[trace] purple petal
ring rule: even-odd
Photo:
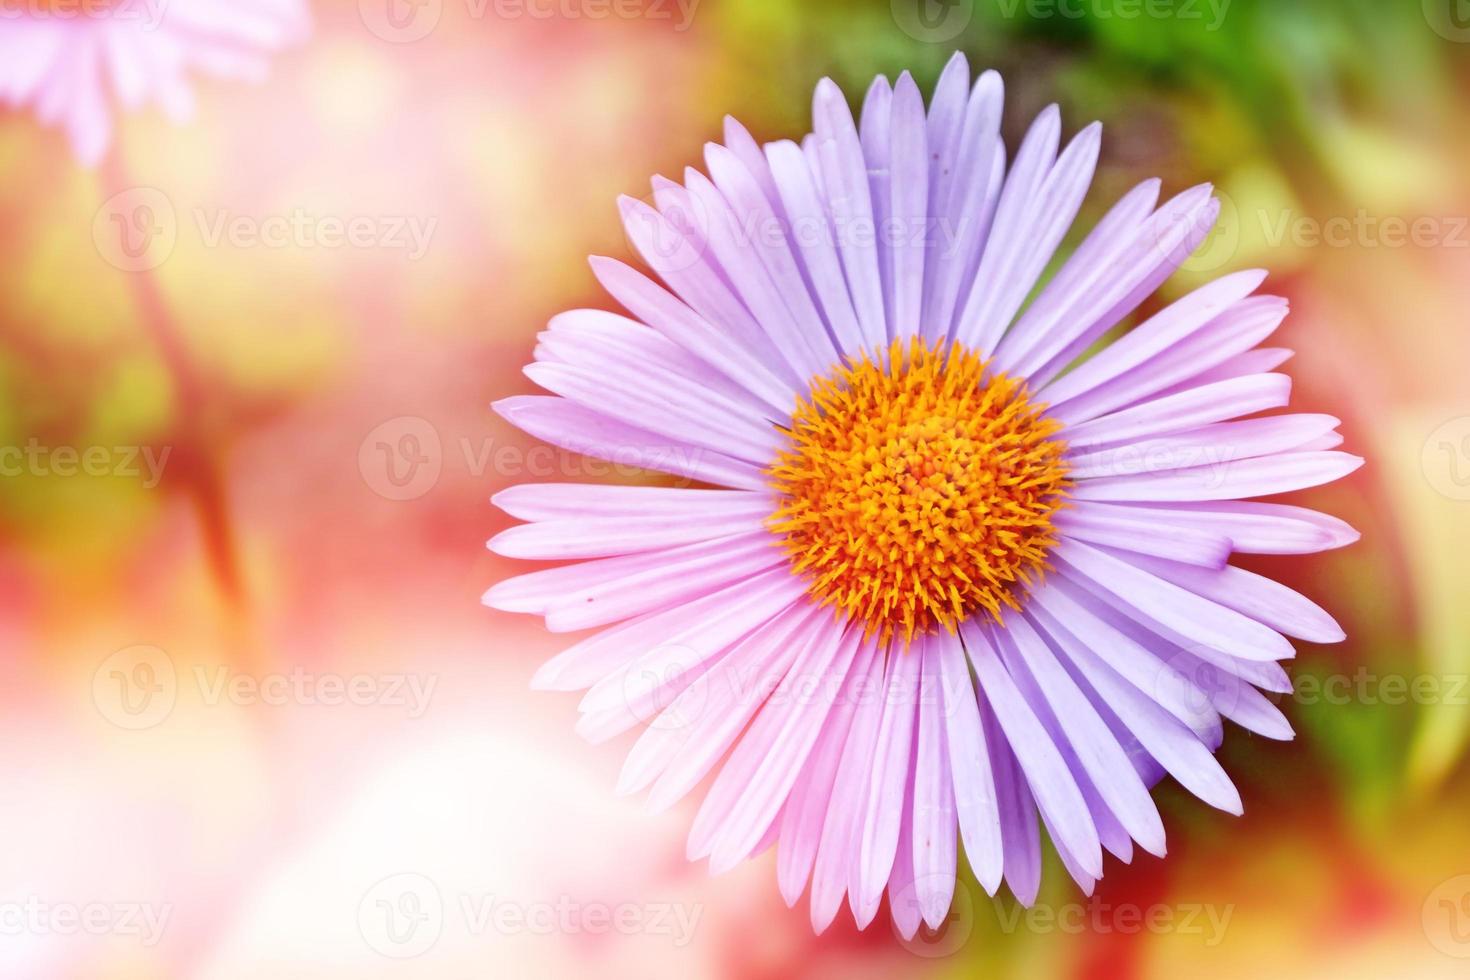
[[[889,650],[883,711],[866,794],[861,801],[861,821],[857,843],[857,860],[849,886],[850,901],[860,928],[866,926],[876,912],[896,853],[901,809],[892,805],[901,795],[907,780],[919,697],[920,658],[915,651]]]
[[[1036,805],[1022,769],[993,711],[982,701],[981,717],[992,770],[995,777],[1002,835],[1005,878],[1018,902],[1028,907],[1034,903],[1040,887],[1041,867],[1040,841]]]
[[[764,532],[694,546],[699,552],[691,556],[685,548],[666,554],[663,567],[636,574],[625,572],[615,580],[576,584],[571,583],[547,605],[545,617],[549,632],[569,632],[595,628],[693,600],[783,563],[783,557]]]
[[[635,199],[623,197],[618,202],[627,236],[644,260],[685,303],[707,321],[724,331],[759,358],[766,368],[795,388],[804,388],[805,379],[794,373],[749,312],[731,290],[708,254],[708,246],[681,230],[666,216]],[[710,220],[689,204],[687,221],[700,227]]]
[[[861,631],[840,627],[825,616],[819,616],[792,643],[804,649],[784,679],[740,739],[708,793],[694,821],[689,840],[691,856],[709,854],[711,873],[727,871],[749,856],[777,817],[820,733],[836,689],[827,682],[844,678],[860,645]]]
[[[856,843],[862,820],[861,810],[871,782],[879,728],[884,706],[883,655],[873,656],[868,672],[856,691],[857,709],[843,750],[829,804],[826,809],[812,879],[811,920],[815,932],[821,934],[835,918],[855,868],[857,850]]]
[[[1151,853],[1161,856],[1165,850],[1163,824],[1148,792],[1120,746],[1059,662],[1044,638],[1023,615],[1011,615],[999,629],[1012,646],[1019,670],[1012,670],[1013,677],[1022,671],[1030,674],[1033,689],[1045,700],[1065,737],[1102,800],[1132,838]]]
[[[1069,422],[1080,422],[1158,396],[1183,382],[1198,378],[1205,371],[1225,365],[1265,340],[1276,330],[1288,312],[1287,301],[1274,296],[1254,296],[1237,303],[1202,327],[1136,367],[1065,401],[1054,389],[1071,379],[1071,374],[1047,389],[1045,397],[1053,407],[1053,415]],[[1102,353],[1111,353],[1116,344]]]
[[[1156,656],[1166,660],[1174,656],[1175,650],[1188,650],[1192,655],[1216,668],[1255,686],[1272,689],[1277,685],[1283,673],[1275,660],[1243,659],[1199,641],[1197,637],[1170,628],[1088,579],[1079,577],[1074,581],[1065,573],[1054,577],[1050,582],[1118,630],[1129,636],[1138,646],[1153,651]]]
[[[698,638],[702,648],[713,654],[709,641],[723,641],[726,648],[769,616],[793,604],[801,593],[800,583],[779,569],[691,603],[614,626],[568,648],[542,666],[533,678],[532,687],[545,690],[576,690],[591,687],[624,670],[641,655],[683,642],[683,638],[699,633],[703,622],[719,623],[722,629],[711,629],[707,637]],[[622,699],[616,696],[612,700],[618,704]]]
[[[955,333],[957,339],[988,355],[992,353],[1068,230],[1090,185],[1101,141],[1101,127],[1094,123],[1082,131],[1052,165],[1060,122],[1054,106],[1043,112],[1024,141],[1001,196],[990,240]],[[1045,170],[1045,177],[1037,181],[1035,167]]]
[[[573,564],[517,576],[502,581],[485,593],[484,604],[508,612],[528,612],[544,616],[551,610],[568,611],[585,606],[595,607],[596,626],[627,618],[698,597],[785,560],[765,533],[722,538],[676,547]],[[609,611],[609,605],[638,610],[617,615]]]
[[[924,921],[937,930],[943,922],[951,905],[957,868],[956,811],[953,776],[948,748],[946,705],[941,647],[954,638],[947,635],[924,637],[920,645],[922,678],[916,750],[913,765],[911,859]],[[979,752],[979,743],[966,746],[966,751]]]
[[[1153,400],[1067,428],[1065,434],[1071,445],[1089,451],[1096,446],[1133,442],[1152,437],[1185,431],[1205,425],[1282,407],[1289,401],[1291,382],[1287,376],[1278,374],[1261,374],[1205,385]]]
[[[891,112],[889,165],[892,176],[890,195],[891,230],[884,232],[884,237],[894,237],[890,244],[893,308],[889,320],[891,333],[896,337],[907,337],[920,333],[926,254],[930,246],[928,217],[929,197],[928,183],[930,163],[923,98],[910,75],[904,71],[896,84]]]
[[[793,603],[716,657],[707,670],[667,701],[665,707],[645,714],[647,726],[627,756],[616,788],[620,795],[636,793],[656,782],[647,804],[650,811],[662,811],[680,800],[706,776],[785,675],[798,650],[792,640],[799,628],[814,621],[809,609]]]
[[[893,323],[894,306],[892,266],[892,250],[884,232],[892,215],[891,196],[892,175],[890,162],[892,97],[894,91],[885,76],[874,77],[865,95],[859,120],[859,136],[867,171],[873,218],[873,244],[877,259],[889,340],[894,336]]]
[[[729,150],[716,144],[707,144],[706,159],[713,182],[747,228],[741,232],[743,244],[755,252],[769,277],[779,302],[784,303],[797,330],[791,344],[814,372],[830,370],[840,359],[813,299],[811,286],[792,250],[779,203],[771,204],[749,171]],[[761,156],[762,168],[769,169]]]
[[[812,873],[833,793],[839,765],[863,691],[862,684],[869,676],[878,653],[877,641],[864,639],[829,713],[820,735],[793,790],[783,813],[778,860],[778,877],[783,896],[789,906],[794,906]]]
[[[910,772],[902,804],[903,813],[894,864],[887,886],[890,913],[894,927],[903,939],[910,940],[916,935],[927,907],[938,904],[937,897],[947,888],[949,894],[943,899],[946,913],[953,895],[954,875],[952,864],[947,881],[929,882],[921,878],[914,865],[916,829],[914,825],[916,776],[914,770],[917,759],[917,746],[911,761]]]
[[[1187,379],[1155,393],[1154,397],[1162,397],[1175,394],[1205,385],[1240,378],[1245,376],[1271,373],[1292,358],[1294,351],[1282,348],[1258,348],[1235,355],[1220,363],[1212,365]]]
[[[795,393],[792,383],[771,370],[765,361],[728,331],[714,325],[674,296],[627,265],[608,258],[594,256],[590,261],[594,274],[610,295],[641,320],[736,382],[782,414],[789,413]]]
[[[1119,274],[1128,271],[1118,266],[1119,257],[1130,254],[1155,207],[1161,182],[1153,178],[1137,185],[1110,208],[998,345],[995,355],[997,369],[1023,377],[1067,346],[1087,325],[1074,317],[1088,302],[1098,300],[1099,290],[1115,286]]]
[[[1198,332],[1257,289],[1266,277],[1265,271],[1253,270],[1233,274],[1211,282],[1180,299],[1132,330],[1065,376],[1041,390],[1053,408],[1061,408],[1069,401],[1139,370],[1151,360]],[[1069,422],[1078,418],[1063,410],[1056,414]]]
[[[1339,519],[1301,507],[1272,503],[1244,501],[1223,501],[1181,504],[1162,503],[1150,506],[1127,505],[1142,516],[1172,528],[1179,527],[1197,528],[1230,537],[1234,551],[1255,554],[1308,554],[1342,547],[1359,540],[1359,533]]]
[[[1108,271],[1096,284],[1066,282],[1067,297],[1070,301],[1058,322],[1047,331],[1030,330],[1043,334],[1044,342],[1008,370],[1028,377],[1034,389],[1043,387],[1111,328],[1136,309],[1148,297],[1178,268],[1213,226],[1219,207],[1207,184],[1186,191],[1167,202],[1144,223],[1127,247],[1114,255]]]
[[[1315,643],[1336,643],[1345,639],[1345,634],[1332,617],[1317,604],[1276,581],[1243,569],[1228,566],[1220,569],[1207,569],[1143,557],[1137,563],[1161,577],[1265,624],[1282,633]]]
[[[652,372],[649,379],[546,362],[528,364],[522,372],[538,385],[575,403],[620,422],[712,451],[723,452],[759,465],[766,464],[778,454],[783,445],[781,436],[768,422],[719,404],[713,399],[699,397],[699,385]]]
[[[1053,554],[1071,570],[1170,629],[1195,638],[1197,642],[1248,660],[1281,660],[1295,655],[1290,645],[1281,635],[1249,618],[1158,577],[1131,563],[1076,541],[1066,541]]]
[[[935,212],[946,244],[931,260],[926,270],[925,339],[934,340],[949,338],[963,291],[973,282],[987,242],[1004,181],[1005,151],[999,132],[1003,103],[1003,84],[997,72],[987,71],[976,81],[966,107],[954,169],[943,210]]]
[[[491,497],[491,503],[518,520],[529,521],[611,518],[616,519],[634,518],[654,512],[670,520],[706,520],[717,521],[741,517],[760,518],[771,513],[775,506],[774,498],[767,492],[572,483],[516,484]]]
[[[681,440],[671,439],[617,420],[563,398],[533,395],[508,397],[493,404],[492,408],[509,422],[538,439],[568,451],[611,461],[619,465],[653,470],[716,485],[754,491],[767,491],[769,484],[758,466]]]
[[[1157,525],[1125,508],[1092,501],[1080,501],[1056,516],[1054,523],[1065,536],[1099,545],[1108,545],[1143,554],[1150,554],[1212,568],[1225,566],[1231,553],[1230,538],[1204,531],[1180,528],[1168,534],[1157,534]]]
[[[1236,460],[1300,450],[1341,423],[1334,416],[1301,414],[1278,416],[1214,424],[1171,435],[1068,457],[1069,477],[1078,481],[1106,477],[1120,477],[1184,469],[1206,464],[1218,466]]]
[[[774,179],[761,148],[746,128],[732,116],[727,115],[724,119],[723,132],[725,146],[757,182],[771,209],[780,209],[780,200]]]
[[[968,61],[962,52],[956,52],[947,63],[935,87],[928,114],[926,139],[932,160],[928,181],[929,193],[928,215],[937,217],[947,214],[950,191],[957,178],[956,170],[965,123],[970,74]],[[926,268],[926,296],[932,279],[933,266]]]
[[[1126,681],[1066,627],[1043,608],[1035,612],[1052,641],[1052,645],[1093,689],[1097,697],[1111,708],[1118,720],[1160,764],[1193,794],[1213,806],[1238,815],[1243,811],[1239,794],[1213,754],[1186,725],[1171,715],[1146,693]]]
[[[733,209],[720,189],[695,170],[687,169],[684,182],[706,216],[709,249],[729,279],[735,295],[798,377],[807,378],[828,372],[838,358],[811,304],[798,270],[787,253],[784,265],[779,258],[781,247],[769,244],[768,239],[785,237],[772,213]],[[711,146],[707,151],[710,158],[728,164],[721,169],[732,189],[736,187],[734,158],[721,157],[720,148]],[[742,202],[756,206],[763,201],[757,187],[748,180]],[[807,300],[804,306],[795,303],[782,287]],[[780,269],[781,276],[773,276],[773,269]]]
[[[954,783],[953,790],[959,826],[967,855],[979,881],[989,894],[994,895],[1002,878],[1004,862],[998,801],[973,681],[959,639],[947,633],[935,637],[931,644],[941,675],[940,692],[944,699],[945,735]]]
[[[1333,482],[1357,470],[1365,462],[1361,457],[1339,452],[1281,453],[1217,465],[1201,466],[1133,476],[1112,477],[1082,481],[1072,491],[1077,500],[1155,502],[1180,502],[1236,499],[1285,493]]]
[[[1045,812],[1058,837],[1080,861],[1093,878],[1102,874],[1101,848],[1087,805],[1059,751],[996,654],[973,621],[965,621],[961,629],[972,664],[1010,747],[1015,752],[1039,807]]]
[[[767,145],[765,151],[790,223],[790,232],[838,349],[844,352],[856,352],[864,347],[863,337],[834,242],[834,234],[811,169],[803,152],[792,141],[779,141]]]
[[[1085,638],[1090,652],[1136,689],[1160,705],[1162,709],[1205,740],[1213,740],[1219,734],[1220,720],[1203,691],[1183,685],[1160,683],[1160,660],[1153,647],[1173,650],[1172,646],[1159,638],[1153,637],[1151,648],[1146,636],[1142,642],[1110,620],[1107,608],[1087,594],[1076,595],[1055,576],[1041,589],[1032,594],[1029,606],[1047,625],[1060,624],[1073,634]]]
[[[838,251],[866,347],[871,351],[882,350],[886,343],[887,331],[877,253],[870,233],[874,226],[874,211],[868,183],[867,165],[850,110],[840,90],[831,80],[823,78],[817,85],[813,102],[814,147],[819,159],[825,196],[837,234]]]

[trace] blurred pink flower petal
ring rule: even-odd
[[[151,103],[160,106],[175,122],[188,118],[194,109],[189,77],[195,70],[216,77],[258,80],[265,78],[268,54],[304,37],[310,18],[303,0],[12,0],[0,8],[0,101],[9,106],[31,109],[44,124],[64,126],[78,160],[89,166],[98,164],[111,144],[115,109],[135,110]]]

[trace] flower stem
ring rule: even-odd
[[[141,323],[156,346],[173,383],[177,401],[173,438],[174,465],[178,468],[199,519],[204,547],[211,573],[225,603],[233,614],[242,613],[245,600],[244,586],[221,463],[208,445],[204,411],[204,387],[153,268],[124,273],[129,283]],[[121,148],[115,148],[105,159],[99,171],[104,200],[139,186],[130,175]]]

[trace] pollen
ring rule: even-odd
[[[897,341],[877,360],[866,355],[812,382],[809,398],[800,399],[786,432],[789,442],[766,473],[781,502],[767,523],[782,539],[795,573],[806,576],[810,596],[885,640],[898,635],[906,642],[939,626],[953,633],[958,623],[978,613],[998,619],[1005,608],[1018,608],[1022,590],[1040,580],[1056,540],[1053,518],[1068,489],[1065,444],[1055,437],[1060,426],[1031,401],[1023,381],[988,371],[985,359],[957,343],[949,347]]]

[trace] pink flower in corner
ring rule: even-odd
[[[0,103],[33,110],[44,124],[64,126],[79,161],[89,166],[98,164],[112,142],[114,109],[136,110],[150,103],[161,106],[170,117],[181,122],[193,112],[193,97],[189,82],[191,73],[252,80],[265,77],[267,54],[303,37],[310,20],[303,0],[0,0]]]

